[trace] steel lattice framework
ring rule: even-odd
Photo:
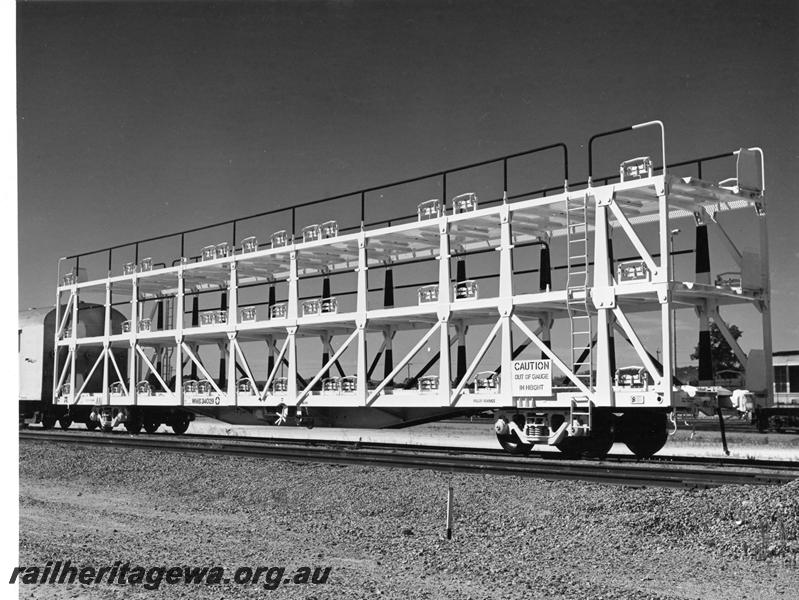
[[[694,307],[704,333],[712,319],[745,365],[748,358],[733,338],[720,310],[731,304],[752,304],[762,315],[765,396],[772,391],[768,253],[762,153],[755,147],[719,156],[737,156],[737,180],[711,183],[695,176],[677,176],[643,158],[623,163],[619,181],[589,179],[581,189],[564,188],[540,197],[506,198],[489,206],[479,206],[473,194],[455,197],[450,207],[435,201],[420,204],[417,221],[340,231],[331,222],[305,229],[302,237],[281,231],[265,245],[252,238],[203,250],[203,255],[156,269],[145,260],[123,274],[84,281],[77,270],[59,277],[53,386],[55,402],[60,405],[217,407],[400,408],[461,409],[567,409],[579,414],[579,406],[625,409],[686,407],[698,397],[674,381],[673,309]],[[693,216],[698,230],[714,230],[742,272],[737,280],[710,282],[710,273],[697,272],[692,281],[676,281],[672,269],[671,221]],[[420,290],[417,304],[395,307],[392,299],[377,306],[369,294],[367,273],[422,257],[438,261],[437,282]],[[513,257],[519,248],[560,238],[566,239],[567,286],[557,290],[548,285],[533,293],[520,293]],[[514,395],[511,373],[517,352],[513,337],[535,346],[563,380],[546,396]],[[356,283],[354,308],[342,311],[328,289],[315,303],[301,300],[300,281],[309,276],[327,276],[353,272]],[[497,294],[480,295],[474,282],[453,271],[450,259],[488,250],[498,253]],[[742,253],[720,223],[719,213],[750,209],[759,229],[760,254]],[[614,334],[631,343],[650,383],[632,388],[618,381],[613,362]],[[402,389],[394,381],[427,343],[437,339],[439,351],[435,376],[419,377],[413,389]],[[662,363],[654,359],[631,323],[629,315],[643,311],[659,312]],[[102,334],[84,335],[79,328],[82,293],[104,293]],[[224,294],[223,308],[199,322],[187,322],[189,296],[208,289]],[[267,314],[239,301],[243,286],[284,284],[287,300],[279,304],[271,291]],[[298,371],[298,339],[320,339],[325,362],[313,376],[304,379]],[[415,343],[398,361],[389,360],[381,379],[371,379],[379,356],[389,354],[396,331],[415,331]],[[455,369],[450,356],[452,344],[464,345],[465,330],[476,325],[489,326],[470,362],[460,355]],[[559,356],[550,348],[549,330],[558,319],[571,323],[571,353]],[[609,238],[615,228],[636,251],[634,259],[614,265]],[[243,343],[256,341],[269,357],[266,378],[257,378]],[[501,377],[482,376],[479,367],[490,346],[499,347]],[[218,347],[225,365],[216,378],[198,352],[205,346]],[[131,318],[122,325],[115,321],[111,292],[129,297]],[[75,372],[76,354],[86,347],[100,350],[88,374]],[[647,225],[657,224],[657,252],[649,251],[640,231]],[[376,355],[367,352],[367,333],[381,333],[384,339]],[[355,350],[355,372],[344,373],[339,362],[345,352]],[[663,125],[653,122],[594,136],[591,140],[641,127]],[[102,378],[100,391],[88,391],[91,378]],[[336,367],[342,377],[329,377]]]

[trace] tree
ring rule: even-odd
[[[730,346],[725,339],[716,323],[711,323],[710,328],[711,352],[713,370],[714,374],[724,370],[733,370],[742,371],[743,367]],[[737,341],[741,337],[743,332],[735,325],[730,325],[729,329],[733,339]],[[690,357],[693,360],[699,360],[699,345],[697,345]]]

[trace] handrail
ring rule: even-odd
[[[655,125],[659,126],[661,131],[661,142],[662,162],[663,176],[666,172],[665,131],[662,121],[656,120],[645,122],[626,127],[603,132],[596,134],[589,138],[588,147],[588,185],[590,188],[592,184],[593,166],[593,142],[597,139],[614,135],[638,129]]]
[[[137,263],[140,245],[156,241],[172,238],[180,242],[180,256],[185,256],[185,236],[197,232],[232,225],[234,233],[237,224],[245,221],[278,213],[291,212],[293,234],[296,229],[296,210],[302,208],[351,197],[361,196],[361,227],[380,225],[414,218],[416,214],[411,214],[368,222],[365,221],[366,194],[436,177],[442,177],[442,191],[446,190],[446,175],[495,163],[501,162],[503,167],[503,186],[506,194],[503,199],[495,198],[488,201],[489,204],[555,192],[561,192],[568,187],[568,148],[564,143],[559,142],[532,149],[424,175],[406,179],[379,186],[374,186],[351,192],[270,210],[242,217],[142,239],[66,256],[59,261],[58,276],[60,281],[61,265],[62,260],[76,260],[76,264],[83,257],[108,253],[108,271],[111,272],[113,261],[113,251],[133,246]],[[521,193],[508,194],[508,162],[514,159],[558,148],[563,151],[563,167],[564,185],[548,187]],[[589,180],[577,182],[574,186],[591,185],[593,181],[593,141],[599,138],[650,125],[663,125],[658,120],[596,134],[589,139]],[[717,154],[669,164],[668,169],[696,164],[698,177],[702,179],[702,167],[705,162],[735,155],[735,151]],[[613,180],[618,179],[618,175],[595,179],[606,184]],[[357,230],[358,226],[342,228],[342,231]],[[662,134],[661,149],[665,153],[665,142]]]
[[[217,227],[221,227],[269,215],[292,210],[292,218],[296,210],[307,207],[351,197],[361,196],[361,221],[365,221],[365,195],[374,192],[438,177],[442,177],[445,185],[447,175],[495,163],[502,162],[503,166],[503,182],[506,192],[508,176],[507,172],[509,160],[538,153],[557,148],[562,148],[564,156],[564,183],[568,182],[568,149],[564,142],[558,142],[552,144],[448,169],[372,187],[364,188],[350,192],[304,202],[232,219],[133,241],[72,255],[64,258],[71,259],[92,255],[178,236],[184,237],[188,234]],[[292,219],[292,233],[296,235],[296,227]],[[237,240],[233,240],[234,246]],[[446,190],[445,186],[442,191]]]

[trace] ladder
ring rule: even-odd
[[[589,307],[588,228],[587,195],[582,194],[578,196],[567,195],[566,201],[567,233],[567,309],[570,323],[572,371],[590,389],[593,385],[592,360],[592,319]]]

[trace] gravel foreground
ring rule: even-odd
[[[799,481],[780,487],[733,486],[699,491],[629,487],[505,477],[439,473],[416,470],[328,465],[114,448],[82,448],[43,442],[20,441],[20,565],[43,567],[48,561],[69,560],[75,565],[111,566],[117,561],[146,566],[222,566],[229,578],[237,567],[284,567],[288,579],[301,567],[332,567],[326,584],[281,583],[274,591],[259,584],[161,584],[155,591],[138,584],[63,584],[20,585],[20,598],[273,598],[346,599],[374,598],[517,599],[665,600],[676,599],[799,599]],[[446,491],[449,484],[454,488],[454,539],[445,536]]]

